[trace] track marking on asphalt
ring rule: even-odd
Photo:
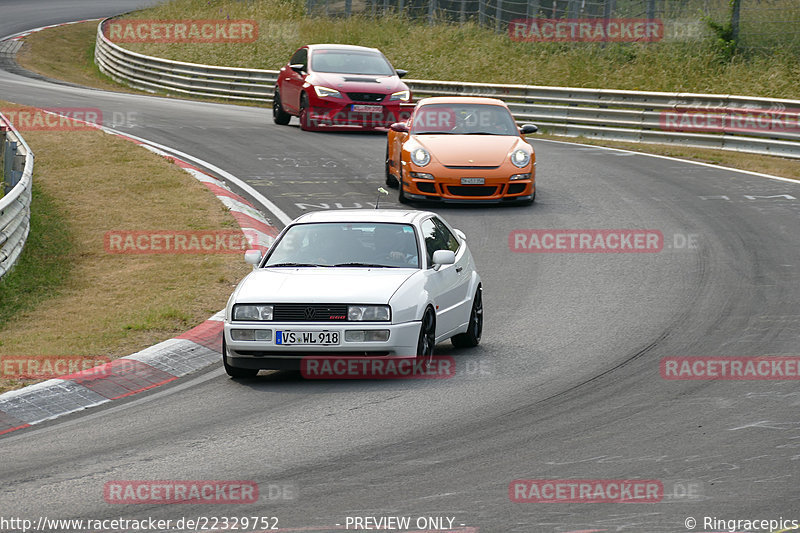
[[[192,162],[213,172],[236,184],[240,188],[246,192],[271,213],[284,225],[288,225],[293,219],[268,199],[247,183],[241,179],[213,164],[173,148],[136,136],[117,130],[110,128],[102,128],[105,130],[116,135],[134,140],[144,144],[152,146],[161,150]]]
[[[622,149],[617,148],[596,146],[596,148],[608,151],[613,151],[620,152],[632,155],[638,155],[674,161],[701,166],[713,169],[723,170],[751,175],[784,182],[800,184],[800,180],[788,178],[762,173],[707,163],[682,159],[674,157]],[[586,146],[574,142],[545,139],[538,139],[532,138],[537,142],[547,142],[577,146]]]

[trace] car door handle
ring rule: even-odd
[[[457,267],[456,268],[456,272],[459,273],[463,270],[463,267],[459,267],[461,266]]]

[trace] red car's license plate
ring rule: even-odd
[[[353,104],[352,108],[353,112],[368,113],[383,113],[383,107],[378,105],[373,105]]]

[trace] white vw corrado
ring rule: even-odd
[[[482,333],[483,315],[481,282],[463,233],[450,227],[442,218],[430,211],[387,210],[348,210],[315,212],[302,215],[285,228],[264,257],[256,250],[246,251],[245,260],[254,265],[254,271],[241,281],[229,299],[225,313],[223,345],[223,363],[228,374],[234,378],[253,377],[262,369],[299,369],[303,356],[429,357],[433,355],[434,345],[449,338],[458,347],[477,346]]]

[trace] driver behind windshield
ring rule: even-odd
[[[416,244],[413,232],[405,231],[402,226],[391,224],[385,224],[376,226],[373,237],[373,241],[375,252],[375,262],[379,264],[385,264],[390,266],[407,267],[418,267],[418,257]]]

